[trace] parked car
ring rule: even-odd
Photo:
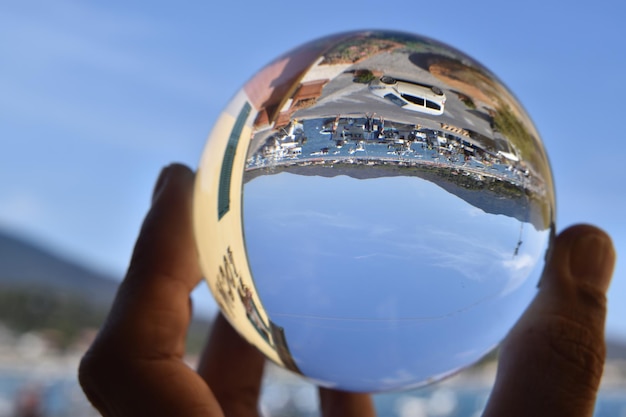
[[[404,80],[398,80],[389,76],[383,76],[378,79],[372,80],[369,85],[369,90],[377,96],[384,98],[405,109],[433,115],[439,115],[443,114],[446,97],[445,93],[438,87]]]

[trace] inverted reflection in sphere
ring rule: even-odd
[[[430,39],[404,33],[372,31],[341,34],[313,41],[274,60],[245,84],[223,111],[209,137],[197,176],[194,219],[202,267],[220,309],[237,330],[271,360],[324,386],[368,392],[410,388],[440,379],[477,361],[499,343],[533,297],[553,230],[554,196],[550,169],[539,135],[521,105],[493,74],[465,54]]]

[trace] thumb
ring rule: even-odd
[[[592,416],[597,392],[601,379],[605,357],[604,325],[606,313],[606,292],[609,286],[616,256],[609,235],[593,226],[579,225],[565,230],[556,239],[542,279],[539,292],[531,305],[507,337],[502,346],[496,383],[484,416]]]

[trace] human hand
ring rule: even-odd
[[[79,365],[79,379],[87,397],[103,416],[129,416],[241,417],[258,416],[258,404],[264,361],[262,354],[238,335],[220,314],[216,320],[197,371],[190,368],[183,360],[186,334],[191,317],[190,293],[201,280],[191,220],[194,173],[182,165],[172,165],[162,171],[154,190],[152,206],[145,220],[135,247],[128,272],[120,287],[109,316],[99,334]],[[319,391],[324,416],[366,417],[375,415],[370,396],[323,389]]]
[[[611,280],[616,256],[612,243],[608,235],[594,226],[578,225],[569,228],[558,235],[544,271],[537,296],[502,344],[495,386],[483,417],[505,416],[510,417],[523,416],[580,417],[592,416],[605,361],[604,325],[606,313],[606,294]]]
[[[257,416],[264,359],[256,349],[243,340],[221,316],[217,318],[197,372],[184,364],[185,337],[191,314],[189,294],[201,279],[191,224],[193,173],[181,165],[172,165],[163,171],[155,188],[152,207],[143,224],[126,278],[122,284],[106,323],[80,364],[79,378],[87,397],[104,416]],[[591,416],[604,362],[604,341],[605,293],[608,287],[615,257],[611,242],[604,232],[590,226],[576,226],[565,231],[557,238],[536,299],[503,343],[497,381],[484,416]],[[321,410],[324,416],[364,417],[376,415],[369,395],[320,389]]]

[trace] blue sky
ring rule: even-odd
[[[622,78],[626,67],[624,7],[619,1],[576,2],[572,4],[531,0],[526,2],[475,1],[419,2],[410,1],[364,2],[319,1],[315,2],[193,2],[91,2],[27,0],[4,0],[0,8],[0,227],[26,236],[93,267],[120,277],[124,271],[141,221],[149,203],[153,183],[161,167],[175,160],[196,167],[205,139],[219,113],[234,93],[256,70],[281,53],[311,39],[339,31],[368,28],[403,30],[422,34],[449,43],[481,61],[504,81],[525,105],[542,135],[552,163],[557,189],[559,230],[578,221],[597,224],[611,232],[619,253],[626,253],[626,239],[622,124],[626,84]],[[626,267],[619,261],[609,299],[608,332],[626,337]]]

